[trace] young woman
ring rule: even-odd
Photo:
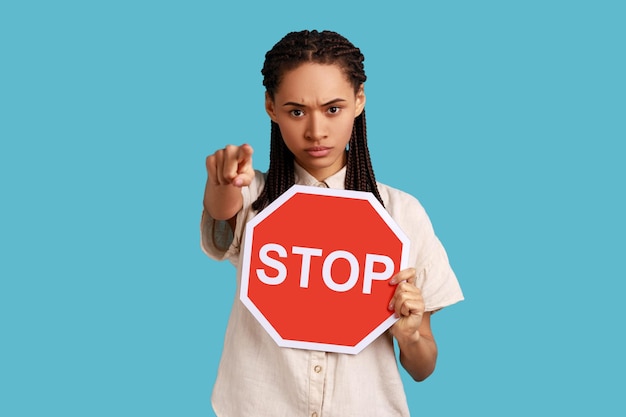
[[[434,371],[438,350],[430,326],[431,313],[464,299],[443,247],[434,233],[427,214],[415,198],[401,191],[377,182],[372,167],[366,140],[364,83],[366,79],[361,51],[334,31],[303,31],[289,33],[267,53],[262,72],[266,89],[265,108],[271,120],[270,166],[265,174],[254,169],[252,163],[253,149],[248,145],[229,145],[209,156],[206,161],[208,174],[201,227],[203,250],[217,260],[227,259],[238,266],[238,280],[241,275],[241,255],[245,224],[291,186],[297,184],[372,192],[411,240],[410,267],[400,272],[389,281],[397,287],[388,305],[400,318],[389,330],[356,355],[303,350],[279,347],[238,299],[234,303],[226,333],[222,357],[212,397],[213,406],[218,416],[308,416],[312,417],[381,416],[409,416],[409,411],[395,355],[393,337],[397,342],[401,364],[416,381],[424,380]],[[319,222],[334,213],[319,213]]]

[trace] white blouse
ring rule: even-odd
[[[391,335],[385,332],[356,355],[279,347],[239,299],[243,242],[245,224],[257,214],[250,208],[264,187],[264,175],[257,171],[251,186],[242,188],[243,208],[238,214],[236,230],[232,232],[225,222],[214,221],[205,211],[201,223],[201,247],[208,256],[217,260],[227,259],[237,267],[237,290],[226,332],[221,359],[212,397],[213,407],[218,417],[270,416],[275,417],[372,417],[410,416]],[[430,220],[420,203],[411,195],[378,182],[378,189],[387,211],[411,241],[408,265],[416,268],[418,278],[416,285],[421,288],[427,311],[435,311],[464,299],[456,277],[449,264],[446,252],[434,233]],[[296,163],[296,184],[320,186],[319,182]],[[346,167],[325,180],[323,185],[337,189],[344,189]]]

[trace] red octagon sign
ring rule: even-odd
[[[387,212],[371,193],[294,185],[247,224],[245,240],[240,299],[276,342],[278,346],[356,354],[392,325],[397,320],[387,307],[395,289],[387,281],[396,273],[407,266],[409,241]]]

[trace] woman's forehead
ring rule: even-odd
[[[353,90],[352,86],[341,67],[335,64],[328,64],[306,63],[284,73],[276,93],[282,96],[300,95],[313,96],[322,96],[329,95],[333,97],[326,97],[330,100],[336,98],[333,96],[349,94]]]

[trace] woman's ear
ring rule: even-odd
[[[356,94],[355,109],[355,118],[359,116],[363,111],[365,106],[366,101],[366,97],[364,91],[364,86],[365,85],[361,84]]]
[[[272,121],[277,122],[276,117],[276,113],[273,99],[270,96],[268,92],[266,92],[265,95],[265,108],[267,113]]]

